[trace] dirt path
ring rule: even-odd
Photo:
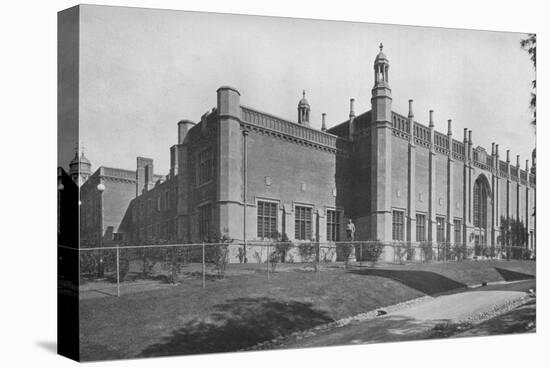
[[[529,295],[528,291],[535,288],[535,279],[521,282],[484,287],[461,292],[434,297],[424,298],[419,302],[388,310],[383,315],[362,321],[352,322],[346,325],[322,330],[318,332],[311,330],[291,337],[286,340],[264,345],[261,349],[286,348],[298,348],[356,344],[425,339],[430,338],[469,335],[466,330],[475,328],[477,332],[470,335],[486,335],[482,332],[489,329],[476,327],[493,318],[509,314],[514,315],[513,310],[528,303],[535,303]],[[512,332],[522,332],[518,329],[508,330],[502,329],[499,333]]]

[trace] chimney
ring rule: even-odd
[[[409,99],[409,105],[408,118],[410,119],[414,118],[413,107],[413,99]]]
[[[348,127],[349,139],[351,141],[353,141],[353,137],[355,133],[355,118],[354,105],[355,99],[351,97],[350,101],[350,105],[349,122],[349,129]]]
[[[448,121],[448,130],[447,134],[450,138],[452,135],[452,121],[450,118]],[[450,141],[449,143],[451,143]]]
[[[194,122],[187,120],[182,120],[178,122],[178,144],[183,144],[187,135],[189,131],[195,124]]]
[[[492,146],[491,155],[494,156],[495,154],[495,143],[493,142],[492,141],[491,146]]]
[[[464,128],[464,136],[463,141],[464,139],[464,144],[466,145],[468,141],[467,134],[468,129],[466,128]]]
[[[499,144],[495,144],[495,154],[498,159],[499,156]]]
[[[468,143],[469,145],[473,145],[472,134],[472,130],[469,130],[468,133]]]
[[[349,115],[350,119],[351,117],[355,117],[354,106],[355,99],[353,98],[351,98],[350,101],[350,111]]]
[[[149,158],[137,157],[136,178],[136,196],[139,196],[143,191],[147,191],[153,187],[153,160]]]
[[[519,171],[520,167],[520,155],[517,155],[516,158],[516,166],[518,169]]]
[[[432,128],[434,127],[433,114],[434,111],[433,110],[429,110],[429,127]]]
[[[322,113],[322,126],[321,130],[324,132],[326,132],[327,128],[326,127],[325,116],[326,118],[326,113]]]
[[[525,162],[525,170],[528,174],[529,170],[529,162],[528,158]]]
[[[507,164],[510,164],[510,150],[508,150],[510,149],[506,150],[506,160]]]

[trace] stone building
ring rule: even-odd
[[[225,233],[237,241],[269,240],[278,233],[284,233],[293,241],[345,241],[345,222],[352,217],[357,230],[356,240],[443,242],[489,245],[499,243],[502,219],[513,218],[522,221],[528,230],[528,247],[535,248],[535,169],[526,161],[522,169],[519,155],[513,163],[508,149],[504,154],[494,142],[489,150],[475,145],[472,131],[465,129],[461,137],[452,130],[452,120],[447,120],[447,132],[436,131],[434,111],[429,111],[429,121],[422,123],[415,119],[412,99],[407,114],[392,110],[392,93],[389,82],[390,63],[381,46],[373,66],[373,82],[370,111],[355,112],[354,99],[350,100],[349,119],[327,130],[324,113],[321,131],[310,127],[310,105],[304,92],[297,109],[297,122],[289,121],[241,104],[239,90],[225,86],[217,89],[217,105],[196,122],[185,120],[178,122],[178,141],[170,149],[170,171],[165,180],[154,185],[147,161],[138,161],[137,172],[127,172],[126,179],[138,188],[118,228],[132,242],[160,240],[183,243],[200,242],[213,233]],[[94,182],[96,173],[87,180]]]
[[[127,241],[127,236],[131,228],[124,228],[127,218],[129,205],[132,200],[143,193],[147,192],[163,182],[165,176],[153,175],[153,159],[137,157],[137,171],[100,166],[92,175],[91,170],[91,162],[82,154],[79,160],[84,161],[87,172],[85,180],[81,180],[82,174],[74,177],[82,183],[80,187],[80,246],[94,247]]]

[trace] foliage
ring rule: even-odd
[[[424,261],[428,261],[433,259],[433,250],[432,243],[428,241],[426,241],[420,243],[420,247],[422,258]]]
[[[536,70],[536,34],[529,34],[527,38],[520,41],[521,47],[527,51],[530,57],[531,62],[533,63],[533,66]],[[533,117],[532,124],[536,126],[536,78],[532,83],[533,92],[531,92],[530,108],[533,112]]]
[[[273,247],[275,249],[270,253],[268,255],[268,260],[271,267],[272,272],[275,272],[278,262],[285,263],[287,253],[288,253],[292,246],[292,242],[289,239],[286,233],[281,234],[277,232],[273,235],[274,240],[276,241]]]
[[[501,225],[500,224],[501,237],[500,235],[501,246],[504,247],[507,259],[522,259],[525,257],[524,253],[527,243],[527,239],[528,233],[527,229],[522,221],[511,218],[507,219],[502,216],[500,221]]]
[[[289,239],[286,233],[281,234],[277,232],[274,236],[277,242],[275,246],[275,251],[280,258],[281,263],[285,263],[286,257],[286,255],[291,248],[292,247],[292,243]]]
[[[466,259],[470,256],[472,251],[470,247],[469,249],[465,243],[461,244],[457,243],[453,245],[451,249],[452,257],[457,261],[465,260]]]
[[[224,278],[227,265],[229,261],[229,244],[234,241],[227,235],[227,231],[224,231],[224,233],[216,233],[209,235],[208,242],[216,245],[212,245],[206,246],[205,257],[206,263],[212,264],[217,273],[219,278]]]
[[[415,250],[411,243],[405,242],[396,242],[398,243],[394,245],[394,255],[397,259],[399,263],[403,263],[403,262],[412,260],[413,259]]]
[[[302,262],[314,262],[316,258],[316,247],[314,243],[308,242],[304,242],[299,244],[298,249],[299,254]]]
[[[354,249],[353,243],[345,242],[341,243],[337,243],[337,250],[344,262],[344,265],[346,269],[349,267],[350,256],[352,253]]]
[[[442,243],[438,243],[437,245],[438,253],[438,260],[441,261],[448,261],[453,259],[453,254],[451,248],[451,244],[446,242]]]
[[[367,243],[364,248],[363,250],[363,254],[366,261],[373,262],[377,262],[379,259],[384,250],[384,244],[381,242],[376,242],[372,243]]]

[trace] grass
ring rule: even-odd
[[[202,289],[199,279],[187,278],[179,285],[132,293],[123,293],[122,298],[108,297],[84,299],[80,301],[81,360],[94,360],[234,351],[252,346],[258,343],[349,316],[430,294],[447,291],[483,281],[503,280],[503,276],[494,268],[525,275],[534,274],[534,262],[471,261],[459,263],[388,266],[357,270],[326,269],[319,274],[296,267],[281,268],[267,280],[265,270],[253,269],[242,273],[232,268],[225,280],[208,280],[206,290]]]

